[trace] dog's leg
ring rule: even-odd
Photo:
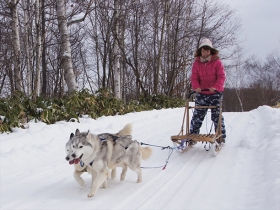
[[[137,183],[141,183],[142,181],[142,171],[140,165],[141,167],[141,147],[137,141],[134,141],[129,147],[126,152],[126,156],[129,157],[126,163],[131,170],[136,172],[138,176],[137,177]]]
[[[111,178],[113,181],[116,177],[116,168],[113,168],[111,171]]]
[[[137,183],[141,183],[142,181],[142,171],[140,167],[136,170],[134,171],[138,174]]]
[[[120,181],[124,181],[125,177],[126,177],[127,169],[128,169],[127,165],[124,165],[122,168],[122,172],[120,177]]]
[[[88,173],[90,173],[92,177],[91,188],[92,186],[92,182],[93,184],[94,178],[95,180],[97,175],[96,171],[95,171],[89,167],[86,168],[86,169]]]
[[[85,182],[84,181],[81,177],[81,174],[83,174],[83,171],[79,171],[75,169],[73,175],[75,179],[81,186],[85,186]]]
[[[109,173],[108,174],[108,169],[107,167],[101,171],[97,171],[97,175],[93,182],[92,181],[92,185],[90,193],[88,195],[89,198],[94,196],[96,194],[97,190],[102,184],[103,183],[106,181],[107,184],[107,180]]]
[[[108,188],[107,178],[106,178],[101,187],[102,188]]]
[[[141,183],[142,181],[142,171],[140,167],[140,164],[137,164],[137,166],[133,165],[128,165],[128,166],[132,171],[136,172],[138,176],[137,177],[137,183]]]

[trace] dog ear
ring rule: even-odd
[[[80,133],[79,129],[76,129],[75,135],[79,135]]]
[[[74,134],[72,132],[70,135],[70,141],[74,136]]]

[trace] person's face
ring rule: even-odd
[[[211,55],[211,50],[209,49],[210,50],[205,50],[203,47],[201,50],[201,54],[203,58],[206,58]]]

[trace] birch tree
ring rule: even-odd
[[[248,74],[248,73],[244,67],[245,62],[244,58],[245,56],[244,55],[243,48],[242,48],[239,46],[238,46],[235,51],[236,53],[234,59],[231,64],[232,66],[231,71],[229,72],[231,75],[229,79],[227,79],[229,84],[230,82],[231,84],[231,86],[235,87],[235,92],[239,103],[240,109],[243,113],[244,110],[244,107],[242,99],[242,88],[244,88],[246,83],[246,80],[248,80],[247,76],[245,75]]]
[[[21,61],[20,54],[21,50],[20,45],[19,28],[18,13],[18,6],[19,0],[4,0],[8,6],[10,10],[11,13],[10,13],[12,20],[11,19],[12,33],[13,40],[14,56],[14,74],[15,90],[23,91],[23,87],[21,75]]]
[[[29,41],[30,27],[30,23],[29,25],[30,18],[28,14],[29,7],[30,3],[30,0],[25,0],[23,1],[24,15],[24,41],[26,57],[26,66],[27,72],[26,70],[27,84],[27,95],[30,95],[31,93],[31,68],[30,51]]]
[[[46,32],[47,34],[46,25],[46,14],[45,9],[46,11],[45,4],[45,0],[41,0],[41,25],[42,43],[41,49],[42,47],[41,53],[42,71],[42,87],[41,89],[42,93],[40,94],[45,95],[47,94],[47,63],[46,46]]]
[[[75,78],[73,67],[71,55],[71,44],[70,42],[68,29],[67,22],[66,11],[65,4],[65,0],[56,0],[58,26],[60,35],[61,43],[61,68],[63,71],[65,79],[65,81],[67,85],[69,93],[70,93],[77,90],[78,88]]]
[[[69,93],[70,93],[78,89],[78,86],[75,77],[72,60],[71,45],[69,35],[68,27],[76,23],[79,23],[85,20],[86,16],[91,12],[91,6],[94,2],[94,0],[79,2],[81,1],[77,1],[77,3],[75,7],[73,7],[72,14],[69,16],[73,16],[78,12],[82,12],[84,13],[83,17],[75,19],[74,19],[67,21],[65,0],[56,0],[57,12],[58,26],[60,35],[61,43],[61,49],[62,53],[61,62],[61,67],[64,73],[64,77],[68,88]],[[81,8],[80,10],[80,6],[81,4]]]
[[[114,16],[114,23],[113,27],[114,43],[113,49],[114,53],[114,88],[115,96],[117,99],[121,99],[120,88],[120,51],[118,42],[119,38],[119,32],[120,28],[119,27],[120,23],[120,19],[119,14],[121,10],[121,6],[119,0],[115,0],[114,3],[114,9],[115,7]]]
[[[36,33],[36,73],[35,88],[35,92],[38,97],[40,94],[40,83],[41,85],[40,78],[41,60],[41,47],[40,24],[40,0],[36,0],[35,5],[35,15]]]

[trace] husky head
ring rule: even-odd
[[[71,132],[70,137],[69,141],[66,143],[65,147],[66,157],[65,159],[70,162],[69,163],[69,164],[73,164],[74,162],[74,158],[72,156],[73,152],[72,145],[72,139],[74,136],[74,134],[72,133]]]
[[[91,137],[92,137],[90,132],[80,132],[77,128],[75,135],[72,136],[71,141],[71,150],[70,148],[71,154],[71,158],[73,159],[73,163],[70,163],[72,161],[69,161],[69,165],[74,163],[77,164],[79,163],[81,159],[87,159],[93,152],[93,147],[91,143],[90,144]]]

